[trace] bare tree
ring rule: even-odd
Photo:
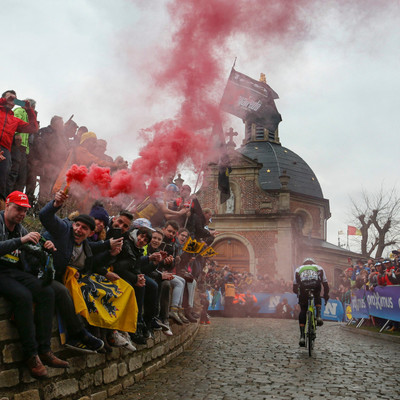
[[[361,232],[362,236],[361,241],[361,252],[364,257],[369,257],[374,253],[376,258],[381,257],[386,247],[395,245],[400,242],[400,199],[396,192],[395,187],[387,191],[382,186],[379,191],[375,193],[369,193],[365,190],[363,190],[359,199],[351,199],[352,207],[352,217],[355,224]]]

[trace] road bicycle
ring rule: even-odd
[[[306,347],[308,350],[309,356],[311,356],[314,345],[314,342],[316,338],[316,312],[314,298],[314,293],[312,289],[307,289],[308,302],[308,306],[306,316],[305,332],[306,338]]]

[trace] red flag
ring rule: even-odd
[[[347,233],[347,235],[356,235],[360,236],[362,235],[360,230],[353,226],[348,226]]]

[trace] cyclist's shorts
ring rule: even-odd
[[[302,305],[307,306],[308,302],[308,293],[307,295],[306,289],[310,289],[309,288],[305,288],[301,286],[300,289],[299,300],[299,304]],[[321,304],[321,298],[320,294],[321,290],[321,286],[319,283],[318,285],[315,289],[314,287],[314,300],[315,304]]]

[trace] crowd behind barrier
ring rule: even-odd
[[[362,319],[362,323],[376,326],[391,331],[396,331],[399,329],[398,318],[398,288],[400,284],[400,279],[399,250],[392,250],[391,258],[384,258],[382,257],[375,259],[371,257],[366,261],[360,258],[354,265],[349,266],[340,277],[339,287],[340,299],[344,305],[346,317],[351,320],[357,320]]]
[[[345,321],[364,318],[370,319],[370,323],[380,326],[386,324],[385,328],[393,331],[398,329],[399,307],[399,286],[400,282],[399,257],[399,251],[393,250],[393,259],[382,259],[375,260],[371,258],[366,262],[360,259],[355,265],[345,268],[337,281],[331,285],[329,305],[322,304],[322,316],[324,320]],[[282,279],[272,279],[267,275],[257,277],[250,273],[231,272],[229,266],[220,267],[212,261],[206,264],[206,275],[207,295],[210,303],[209,312],[225,310],[225,292],[228,282],[232,283],[234,287],[233,295],[238,299],[233,315],[245,316],[242,306],[245,302],[245,293],[256,297],[257,309],[249,313],[254,316],[264,314],[270,316],[297,319],[299,310],[296,295],[292,293],[292,282],[286,282]]]

